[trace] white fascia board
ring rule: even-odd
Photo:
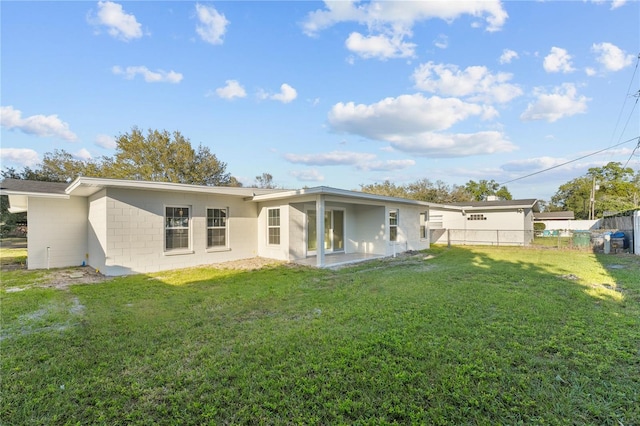
[[[68,199],[71,197],[66,194],[57,194],[38,192],[27,192],[11,190],[2,189],[0,191],[0,195],[17,196],[33,197],[44,198],[57,198]]]
[[[139,181],[132,180],[79,177],[66,188],[66,194],[88,196],[104,188],[110,187],[115,188],[140,189],[145,190],[188,192],[225,195],[243,197],[252,196],[257,192],[272,191],[274,190],[268,190],[252,188],[211,186],[184,184],[165,182]]]
[[[316,187],[270,194],[258,195],[253,196],[250,200],[259,202],[285,199],[311,195],[328,195],[332,196],[385,203],[389,202],[429,207],[434,206],[440,206],[437,204],[396,197],[391,197],[355,191],[339,189],[330,187],[321,186]]]

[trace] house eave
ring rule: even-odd
[[[396,197],[393,197],[367,193],[356,191],[346,190],[330,187],[321,186],[317,187],[286,191],[277,193],[256,195],[247,198],[247,200],[258,202],[264,202],[298,198],[306,196],[314,196],[319,195],[332,196],[341,198],[354,199],[365,201],[385,203],[391,202],[395,203],[429,207],[438,205],[433,203]]]
[[[197,193],[224,195],[239,197],[244,197],[251,196],[256,193],[279,191],[283,190],[271,190],[254,188],[236,187],[209,186],[164,182],[140,181],[133,180],[114,179],[83,177],[79,177],[68,186],[65,192],[71,195],[90,196],[105,188],[114,188],[135,189],[157,191],[167,191]]]

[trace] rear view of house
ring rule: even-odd
[[[325,187],[319,187],[292,191],[249,188],[220,187],[80,177],[70,184],[5,179],[0,190],[3,195],[8,195],[12,211],[27,211],[29,224],[28,241],[28,267],[33,269],[87,264],[108,275],[142,273],[250,258],[256,256],[292,262],[301,261],[321,267],[327,266],[327,257],[331,255],[331,263],[386,256],[410,250],[421,250],[429,247],[426,219],[431,204],[412,200],[380,196]]]

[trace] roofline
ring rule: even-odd
[[[358,191],[340,189],[326,186],[317,186],[319,187],[305,188],[301,189],[269,194],[256,195],[249,199],[257,202],[278,200],[297,197],[317,195],[329,195],[350,198],[356,198],[364,200],[383,202],[392,202],[430,207],[441,206],[440,204],[404,198],[387,196],[362,192]]]
[[[57,198],[68,199],[71,197],[67,194],[60,194],[39,192],[21,191],[2,189],[0,189],[0,195],[15,196],[39,197],[42,198]]]
[[[209,186],[168,182],[162,182],[105,178],[85,177],[78,177],[66,188],[65,192],[69,195],[83,187],[88,188],[95,187],[96,189],[92,194],[105,187],[117,187],[122,188],[172,191],[206,193],[215,193],[227,195],[245,197],[253,195],[257,191],[284,191],[282,190],[262,189],[258,188],[242,187]]]

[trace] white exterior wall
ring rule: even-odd
[[[290,210],[289,204],[276,201],[268,203],[262,203],[258,208],[259,213],[257,223],[257,231],[255,234],[257,237],[258,256],[262,257],[288,261],[291,260],[289,252],[290,232],[289,222]],[[268,231],[267,227],[268,213],[269,208],[280,208],[280,245],[272,245],[268,244]]]
[[[131,273],[144,273],[181,268],[253,257],[257,255],[256,209],[254,204],[236,197],[174,192],[148,191],[108,188],[106,200],[106,227],[107,231],[106,260],[103,272],[108,275],[119,275]],[[182,206],[190,208],[190,237],[191,245],[190,250],[175,252],[166,252],[164,248],[165,240],[165,230],[164,215],[166,206]],[[228,248],[222,249],[207,249],[206,208],[228,208],[227,228]]]
[[[101,272],[105,272],[105,262],[107,246],[107,212],[106,208],[107,204],[106,190],[102,190],[88,198],[88,227],[87,231],[88,257],[88,264]]]
[[[27,252],[29,269],[37,269],[73,266],[79,266],[86,260],[87,250],[87,200],[83,197],[71,197],[67,199],[44,198],[38,197],[28,197],[28,212],[29,230],[27,238],[28,248]]]
[[[475,244],[526,245],[530,243],[533,236],[533,226],[531,209],[501,210],[467,210],[464,215],[459,211],[431,208],[431,215],[442,215],[442,230],[433,229],[430,233],[433,239],[432,243],[445,244]],[[482,214],[487,220],[469,220],[472,214]]]
[[[355,216],[347,223],[353,226],[353,240],[352,244],[355,252],[372,254],[387,255],[387,241],[385,224],[387,219],[384,206],[360,205],[355,206]]]
[[[545,226],[545,230],[596,230],[601,228],[602,219],[595,220],[550,220],[536,221],[536,223],[543,223]]]

